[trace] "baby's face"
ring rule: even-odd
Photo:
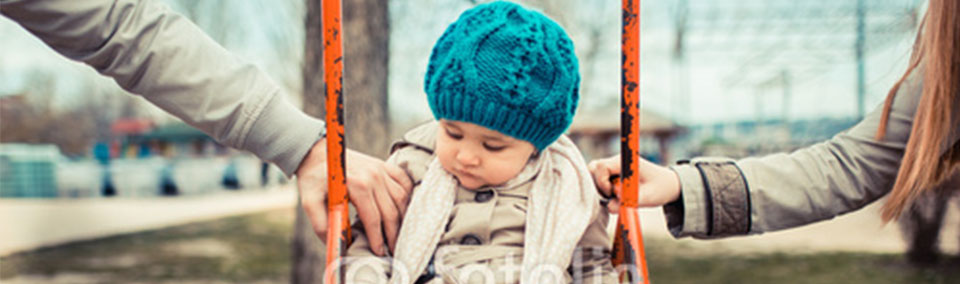
[[[484,186],[503,184],[519,174],[535,151],[535,147],[529,142],[516,139],[496,131],[471,123],[441,119],[436,142],[436,153],[444,169],[455,176],[463,187],[469,189],[477,189]]]

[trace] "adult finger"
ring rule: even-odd
[[[386,186],[380,186],[382,190],[378,190],[373,193],[379,209],[382,220],[383,232],[386,238],[390,250],[393,251],[395,247],[397,237],[399,233],[400,221],[401,221],[400,212],[394,201],[387,192]]]
[[[620,203],[618,199],[611,199],[607,204],[607,208],[609,213],[612,214],[617,214],[619,213]]]
[[[385,189],[398,210],[400,219],[404,216],[407,209],[409,200],[410,192],[406,190],[398,183],[392,179],[387,179],[385,183],[387,184]]]
[[[383,163],[383,168],[392,180],[402,187],[408,193],[412,191],[413,187],[413,183],[408,174],[404,170],[397,166],[389,163]]]
[[[612,185],[615,196],[619,197],[622,196],[622,183],[619,183]]]
[[[326,241],[327,225],[326,198],[325,191],[322,187],[322,183],[315,178],[306,176],[302,179],[298,178],[298,188],[300,192],[300,201],[305,213],[309,219],[315,233],[322,241]]]
[[[606,196],[610,196],[611,190],[611,182],[609,181],[610,173],[608,168],[598,161],[593,161],[588,165],[589,169],[593,176],[596,185],[601,192]]]
[[[622,205],[620,199],[622,195],[621,194],[622,183],[611,183],[612,190],[614,193],[614,197],[608,202],[607,207],[611,214],[619,214],[619,209]]]
[[[357,179],[352,184],[355,190],[350,190],[350,198],[357,210],[357,214],[360,219],[371,248],[374,254],[381,256],[385,256],[384,243],[382,229],[382,223],[381,214],[372,190],[373,180],[367,179]]]
[[[296,170],[297,187],[299,192],[300,201],[305,213],[310,221],[316,235],[322,240],[326,240],[327,225],[326,198],[327,186],[326,181],[326,146],[325,139],[321,139],[313,145]]]

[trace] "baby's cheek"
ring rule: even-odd
[[[508,181],[519,174],[523,167],[522,165],[518,166],[513,163],[509,163],[498,168],[501,169],[496,172],[497,178],[497,183],[504,183]]]
[[[442,155],[438,155],[439,162],[441,163],[442,168],[446,171],[451,173],[453,172],[453,168],[451,164],[450,159],[448,159],[444,156]]]
[[[452,155],[449,150],[445,147],[441,147],[438,143],[436,151],[437,158],[440,162],[444,169],[448,170],[448,171],[452,168],[449,166],[451,166],[450,162],[453,160],[451,156]]]

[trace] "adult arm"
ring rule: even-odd
[[[754,234],[790,228],[830,218],[861,208],[885,195],[892,188],[910,132],[921,93],[922,66],[910,75],[898,91],[893,102],[886,135],[880,140],[874,139],[881,117],[882,109],[876,109],[855,126],[827,141],[803,148],[788,154],[784,153],[736,161],[724,158],[699,158],[670,168],[674,171],[642,161],[638,174],[644,182],[640,186],[640,206],[664,206],[669,230],[676,237],[714,238],[735,235]],[[591,168],[599,189],[606,194],[619,189],[604,181],[612,174],[618,174],[621,169],[616,157],[591,162]],[[955,130],[943,150],[956,144],[958,136]],[[611,209],[619,204],[611,201]]]
[[[665,206],[671,232],[677,237],[688,236],[708,238],[766,232],[795,227],[837,216],[861,208],[885,195],[892,188],[909,135],[921,92],[922,68],[918,68],[903,84],[896,95],[889,118],[888,132],[882,140],[875,139],[883,108],[874,110],[855,126],[829,140],[787,154],[783,153],[757,158],[748,158],[737,161],[718,159],[695,159],[688,164],[673,167],[681,184],[681,201]]]
[[[228,146],[252,152],[262,159],[276,164],[288,175],[292,174],[324,129],[323,121],[308,116],[288,101],[278,85],[256,67],[237,58],[210,38],[187,19],[156,1],[111,0],[41,0],[25,1],[0,1],[0,13],[16,22],[63,56],[87,64],[100,73],[114,79],[120,87],[147,100]]]
[[[289,102],[279,86],[259,69],[233,55],[210,38],[187,19],[155,1],[117,0],[32,0],[0,0],[0,13],[16,22],[63,56],[87,64],[103,75],[113,78],[122,88],[147,100],[228,146],[249,151],[264,160],[278,165],[288,176],[296,172],[302,200],[317,233],[321,238],[325,237],[326,225],[326,154],[323,140],[318,141],[324,131],[324,122],[311,117]],[[402,171],[377,159],[348,149],[348,189],[363,223],[378,228],[383,224],[380,216],[390,209],[406,205],[388,204],[389,200],[372,199],[388,191],[387,186],[399,186],[408,191],[411,186],[407,176],[388,174]],[[370,238],[374,247],[382,247],[383,240]]]

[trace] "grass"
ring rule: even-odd
[[[695,257],[690,256],[682,257],[670,256],[668,252],[652,248],[648,255],[649,269],[654,283],[960,283],[960,271],[954,268],[960,266],[956,260],[947,260],[935,266],[922,268],[915,267],[906,263],[901,254],[838,253],[806,254],[802,255],[777,253],[753,255],[724,256],[718,255]]]
[[[158,282],[187,280],[203,282],[215,281],[238,282],[288,282],[291,258],[290,247],[292,232],[293,210],[283,210],[186,225],[154,231],[113,237],[58,246],[9,256],[0,260],[0,283],[18,276],[30,276],[32,280],[48,281],[59,273],[88,276],[80,279],[92,282],[122,283],[136,281]],[[70,279],[55,282],[75,282]]]
[[[293,210],[280,210],[181,226],[160,230],[64,245],[9,256],[0,260],[0,282],[16,281],[125,283],[130,282],[289,282],[293,217]],[[651,240],[645,244],[653,283],[960,283],[960,259],[946,259],[936,266],[919,268],[908,265],[900,254],[845,253],[725,255],[707,252],[695,252],[670,240]]]

